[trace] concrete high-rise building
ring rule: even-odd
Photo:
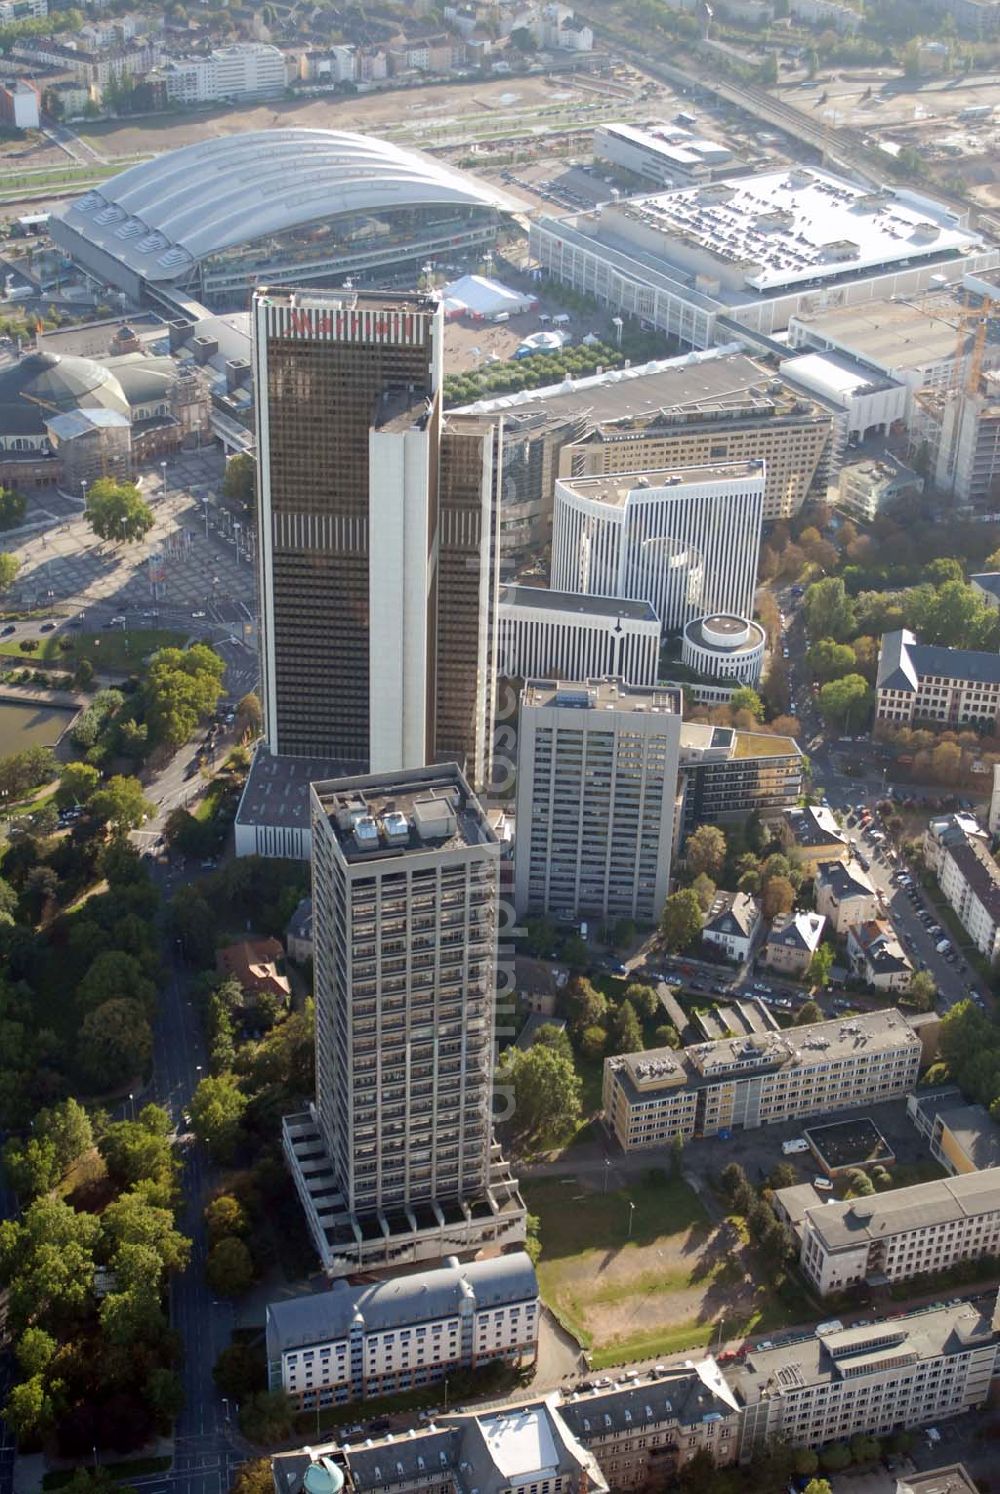
[[[590,478],[558,479],[555,486],[551,585],[559,590],[649,601],[665,631],[677,630],[696,617],[714,613],[752,617],[763,511],[764,462],[758,460],[687,469],[625,472]]]
[[[608,678],[573,685],[529,680],[522,693],[519,723],[515,868],[515,902],[519,916],[532,910],[570,918],[588,915],[652,923],[659,918],[668,891],[677,789],[682,700],[679,688],[641,688]]]
[[[501,846],[461,772],[452,764],[317,783],[311,786],[316,1030],[316,1104],[306,1113],[284,1118],[284,1148],[323,1266],[333,1277],[510,1244],[524,1239],[526,1211],[492,1138],[491,1111],[497,958],[498,884]]]
[[[257,409],[259,569],[264,736],[270,754],[322,758],[356,771],[390,772],[447,757],[462,763],[477,786],[488,778],[493,707],[497,565],[496,505],[500,472],[499,421],[442,414],[440,394],[443,318],[439,303],[415,294],[261,290],[254,296],[253,317]]]

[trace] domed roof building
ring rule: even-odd
[[[39,487],[62,482],[70,443],[76,442],[71,489],[100,475],[130,476],[134,465],[184,444],[208,419],[208,397],[195,376],[184,374],[170,357],[146,357],[136,351],[103,359],[45,351],[31,352],[0,370],[0,482],[23,487]],[[91,453],[82,467],[79,462],[85,446]]]

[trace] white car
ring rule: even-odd
[[[822,1192],[832,1192],[834,1187],[833,1182],[828,1178],[818,1175],[813,1178],[813,1185],[816,1190]]]

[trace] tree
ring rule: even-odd
[[[850,637],[854,629],[854,611],[852,601],[847,595],[844,580],[838,577],[830,577],[813,583],[807,590],[803,606],[805,622],[812,638],[842,641]]]
[[[730,1207],[739,1214],[747,1214],[755,1196],[751,1188],[744,1169],[739,1163],[731,1162],[724,1167],[719,1177],[719,1185],[721,1193]]]
[[[607,1019],[609,1004],[607,997],[595,987],[589,979],[577,975],[567,984],[566,997],[570,1013],[570,1024],[572,1029],[578,1033],[592,1026],[603,1026]]]
[[[262,1444],[269,1444],[281,1441],[291,1434],[294,1422],[294,1410],[287,1396],[282,1392],[271,1392],[265,1391],[242,1401],[240,1413],[240,1429],[247,1438]]]
[[[588,1025],[579,1034],[578,1039],[580,1051],[583,1057],[592,1061],[598,1059],[604,1054],[608,1040],[608,1033],[604,1027],[597,1025]]]
[[[855,1463],[867,1463],[872,1462],[881,1457],[881,1448],[879,1440],[870,1434],[860,1433],[852,1437],[850,1445],[852,1458]]]
[[[818,699],[820,713],[827,723],[847,730],[851,724],[857,727],[863,723],[871,709],[875,695],[862,675],[854,673],[825,684],[820,691]]]
[[[238,1296],[247,1290],[252,1283],[254,1275],[253,1261],[245,1242],[231,1236],[222,1240],[210,1250],[206,1265],[206,1274],[210,1287],[221,1296]]]
[[[821,943],[817,947],[812,956],[806,974],[807,981],[813,986],[824,989],[829,985],[831,969],[834,961],[834,951],[832,945]]]
[[[229,1235],[242,1236],[248,1232],[249,1224],[244,1208],[236,1197],[224,1193],[212,1200],[205,1208],[204,1215],[210,1245]]]
[[[3,1168],[11,1187],[24,1203],[51,1190],[59,1180],[61,1172],[54,1143],[47,1139],[32,1136],[23,1144],[13,1139],[7,1142],[3,1150]]]
[[[123,1284],[129,1284],[129,1262],[135,1263],[137,1249],[150,1253],[155,1263],[153,1271],[158,1281],[162,1273],[177,1273],[185,1268],[190,1257],[191,1241],[177,1230],[172,1209],[153,1200],[143,1181],[139,1180],[136,1185],[109,1204],[101,1217],[102,1237],[108,1259],[118,1271]]]
[[[12,489],[0,487],[0,531],[5,531],[16,528],[22,523],[27,510],[27,500],[25,495]]]
[[[4,1418],[20,1442],[34,1443],[50,1429],[55,1419],[55,1407],[53,1399],[41,1375],[35,1375],[11,1388],[3,1412]]]
[[[806,657],[807,666],[814,678],[822,684],[856,671],[857,657],[854,649],[849,644],[836,643],[832,638],[824,638],[811,646]]]
[[[144,976],[142,966],[134,956],[117,950],[111,950],[98,954],[77,986],[77,1006],[81,1013],[90,1011],[110,1000],[127,1000],[139,1003],[146,1013],[151,1015],[155,1006],[156,986]]]
[[[169,1137],[170,1120],[166,1113],[155,1106],[146,1106],[135,1121],[115,1122],[108,1126],[98,1143],[98,1148],[113,1182],[120,1188],[128,1188],[147,1182],[172,1184],[175,1167]],[[166,1129],[161,1131],[159,1119],[162,1115]],[[106,1214],[115,1206],[109,1205]]]
[[[39,1327],[29,1327],[20,1338],[16,1348],[16,1358],[19,1367],[27,1379],[44,1374],[55,1354],[57,1347],[56,1339]]]
[[[166,1366],[160,1365],[151,1369],[146,1382],[144,1398],[154,1414],[158,1426],[165,1432],[169,1432],[172,1424],[184,1406],[185,1396],[180,1379],[176,1372]]]
[[[641,1051],[644,1046],[641,1026],[635,1010],[630,1001],[625,999],[611,1018],[611,1038],[613,1051],[620,1054]]]
[[[236,722],[240,735],[244,737],[257,737],[261,732],[263,724],[262,706],[258,695],[253,691],[241,697],[236,710]]]
[[[105,540],[134,542],[143,539],[153,526],[154,518],[152,510],[143,500],[135,483],[122,483],[103,477],[91,483],[87,491],[87,503],[85,517],[96,536]]]
[[[823,1020],[823,1014],[818,1004],[812,1000],[807,1000],[799,1009],[795,1018],[795,1025],[809,1025]]]
[[[108,826],[113,833],[120,835],[137,828],[150,816],[155,813],[155,806],[144,797],[141,784],[137,778],[123,775],[114,775],[103,787],[94,793],[90,801],[90,812],[96,823]]]
[[[828,1480],[821,1478],[811,1478],[803,1490],[803,1494],[831,1494],[831,1486]],[[812,1451],[807,1449],[799,1451]]]
[[[731,711],[748,711],[758,722],[764,719],[764,704],[758,692],[749,686],[742,686],[735,689],[729,703]]]
[[[715,897],[716,891],[716,883],[704,873],[700,873],[694,879],[691,885],[691,890],[695,892],[702,913],[707,914]]]
[[[229,458],[226,464],[222,486],[222,496],[230,506],[244,509],[254,502],[255,495],[256,473],[256,460],[251,454],[241,453]]]
[[[808,1477],[816,1473],[819,1465],[818,1455],[812,1448],[797,1448],[794,1454],[794,1470],[799,1476]]]
[[[660,1009],[659,999],[655,990],[651,985],[633,982],[625,990],[625,1000],[630,1003],[636,1014],[645,1019],[654,1017]]]
[[[702,926],[702,913],[697,894],[690,887],[674,893],[666,899],[661,920],[661,935],[668,951],[680,951],[688,948],[700,938]]]
[[[795,1168],[787,1162],[780,1162],[775,1165],[768,1176],[768,1186],[775,1191],[795,1184],[797,1180],[797,1174]]]
[[[233,1399],[241,1400],[266,1388],[266,1367],[264,1356],[245,1343],[237,1342],[222,1350],[213,1368],[213,1378],[220,1394]]]
[[[917,970],[912,974],[903,999],[905,1004],[920,1013],[933,1010],[937,995],[936,983],[928,971]]]
[[[240,1088],[236,1076],[229,1072],[204,1078],[199,1084],[192,1097],[190,1108],[193,1129],[197,1137],[217,1161],[230,1161],[235,1152],[239,1134],[239,1124],[247,1104],[247,1097]]]
[[[221,693],[225,662],[206,644],[196,644],[185,650],[168,648],[158,651],[150,661],[144,686],[146,718],[153,739],[174,748],[180,747],[189,739],[199,723],[214,711]]]
[[[669,1023],[663,1023],[656,1028],[654,1036],[654,1045],[658,1047],[665,1047],[676,1049],[681,1046],[680,1037],[675,1026]]]
[[[789,913],[794,905],[795,891],[790,879],[786,876],[776,875],[767,878],[762,885],[760,898],[763,917],[770,922],[780,914]]]
[[[98,1090],[110,1089],[142,1075],[148,1067],[152,1054],[152,1032],[142,1004],[135,1000],[118,998],[105,1002],[85,1016],[81,1025],[78,1058],[85,1077]]]
[[[56,790],[55,799],[60,809],[86,805],[100,785],[101,777],[99,770],[87,762],[72,761],[65,764],[61,770],[60,782]]]
[[[21,568],[21,563],[17,556],[7,552],[0,552],[0,594],[4,593],[10,589],[16,580]]]
[[[582,1085],[571,1061],[553,1049],[536,1045],[526,1050],[508,1048],[503,1056],[499,1071],[500,1080],[511,1088],[512,1100],[511,1130],[522,1148],[549,1149],[558,1145],[569,1137],[580,1123]]]
[[[171,902],[169,909],[169,924],[174,937],[179,940],[183,956],[190,964],[207,965],[213,960],[215,944],[216,917],[208,903],[198,890],[189,884],[180,887]]]
[[[723,868],[727,852],[726,836],[718,826],[705,824],[698,827],[686,840],[683,854],[689,871],[693,877],[703,873],[717,882]]]

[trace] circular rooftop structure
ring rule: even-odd
[[[342,131],[285,128],[218,137],[174,150],[132,167],[71,203],[53,223],[53,236],[75,259],[136,294],[144,285],[200,287],[208,267],[217,286],[294,283],[332,273],[360,271],[377,260],[381,241],[385,263],[432,251],[437,240],[427,229],[439,226],[442,253],[461,245],[463,224],[496,225],[501,214],[522,210],[524,205],[506,193],[440,161],[386,141]]]
[[[0,373],[0,434],[8,438],[43,436],[46,417],[76,409],[108,409],[127,416],[130,406],[121,383],[113,370],[89,358],[40,352],[22,358]]]
[[[734,614],[716,613],[692,619],[683,630],[682,663],[702,675],[739,684],[756,684],[762,672],[766,640],[765,630],[757,622]]]

